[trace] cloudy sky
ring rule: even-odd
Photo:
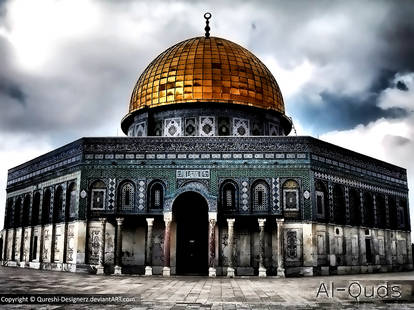
[[[84,136],[121,136],[120,120],[126,114],[132,89],[141,72],[161,52],[175,43],[193,37],[203,35],[204,22],[203,13],[212,12],[211,33],[238,43],[250,50],[266,64],[278,81],[285,99],[287,114],[293,118],[298,135],[310,135],[409,169],[410,201],[414,201],[414,70],[414,1],[408,1],[194,1],[162,1],[20,0],[0,0],[0,229],[3,223],[7,169]]]

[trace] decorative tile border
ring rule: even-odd
[[[20,182],[28,179],[32,177],[40,175],[49,171],[57,169],[76,162],[80,162],[82,156],[81,155],[77,155],[77,156],[72,157],[56,163],[28,174],[13,179],[9,177],[7,184],[9,186],[18,182]]]
[[[314,176],[317,178],[322,179],[336,183],[342,184],[353,187],[372,191],[379,192],[386,194],[395,195],[401,197],[408,197],[406,193],[403,193],[383,188],[377,186],[373,186],[362,182],[344,178],[327,174],[318,172],[315,172]]]
[[[241,205],[242,211],[247,212],[249,209],[249,180],[247,179],[242,179],[241,182],[242,187],[241,188]]]
[[[146,180],[144,179],[139,179],[138,181],[137,179],[138,189],[138,210],[143,211],[145,208],[145,202],[146,192],[145,194],[146,188]]]
[[[311,154],[311,159],[331,165],[350,170],[356,172],[354,173],[359,173],[364,174],[370,177],[375,177],[384,180],[396,183],[398,184],[407,185],[406,181],[390,177],[379,173],[348,164],[320,156],[313,154]]]
[[[24,194],[31,193],[36,190],[42,189],[46,187],[57,185],[71,180],[76,180],[77,188],[79,192],[80,182],[80,177],[81,173],[79,172],[75,172],[70,174],[69,174],[43,182],[40,183],[36,185],[29,186],[25,188],[15,191],[7,193],[6,198],[10,198]]]
[[[161,153],[153,154],[155,153],[141,154],[130,154],[85,154],[85,160],[94,160],[115,159],[119,160],[144,159],[202,159],[206,160],[211,159],[240,159],[238,160],[247,159],[261,160],[266,159],[302,159],[306,160],[308,157],[306,153],[211,153],[213,154],[207,153],[176,153],[178,154],[170,153]]]
[[[115,208],[115,200],[116,182],[116,178],[109,178],[108,181],[108,209],[112,210],[113,209]]]
[[[280,195],[279,178],[272,178],[272,186],[271,184],[272,192],[272,211],[276,213],[280,212]]]

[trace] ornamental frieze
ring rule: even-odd
[[[130,162],[131,168],[139,168],[137,160],[146,160],[152,154],[154,160],[161,160],[190,159],[191,153],[196,157],[192,159],[205,160],[212,160],[220,158],[224,160],[247,160],[251,169],[257,164],[249,161],[261,159],[266,160],[277,160],[296,161],[302,159],[309,159],[309,154],[316,154],[328,158],[333,158],[343,165],[351,165],[379,173],[398,180],[406,181],[406,170],[401,168],[330,144],[311,137],[252,137],[176,137],[126,138],[84,138],[76,141],[64,147],[42,156],[23,165],[10,169],[8,177],[8,187],[37,176],[67,167],[75,166],[80,163],[84,153],[84,160],[99,159],[119,162],[123,161]],[[161,165],[167,168],[170,165]]]
[[[401,197],[405,197],[409,196],[405,193],[403,193],[387,189],[361,182],[362,181],[357,181],[350,179],[340,177],[324,173],[317,172],[316,171],[314,175],[315,177],[316,178],[326,180],[331,182],[345,185],[361,189],[367,190],[384,193],[384,194],[388,194],[395,195]]]

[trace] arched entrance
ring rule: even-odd
[[[173,212],[177,226],[176,261],[176,270],[177,274],[208,274],[208,206],[204,197],[197,193],[193,192],[185,192],[176,198],[173,205]]]

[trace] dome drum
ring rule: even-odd
[[[137,111],[131,115],[123,123],[123,131],[129,136],[166,136],[170,137],[187,136],[282,136],[286,135],[290,132],[292,125],[289,118],[279,112],[250,107],[219,103],[210,103],[178,104],[149,109],[148,108]]]

